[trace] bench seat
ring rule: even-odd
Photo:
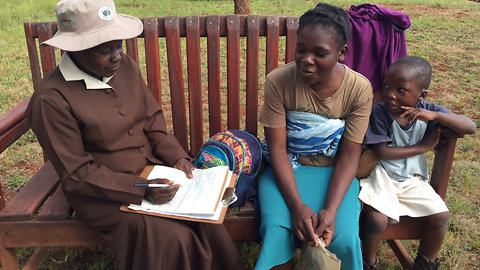
[[[69,205],[59,184],[59,177],[48,160],[41,168],[0,212],[0,234],[6,248],[12,247],[67,246],[91,246],[105,243],[102,239],[100,232],[75,217],[74,211]],[[253,221],[253,208],[239,209],[238,215],[228,214],[224,223],[234,241],[253,241],[255,235]]]

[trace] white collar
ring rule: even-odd
[[[114,76],[106,77],[102,77],[102,81],[90,75],[79,69],[70,57],[66,51],[63,55],[59,64],[59,68],[61,73],[66,81],[74,81],[81,80],[85,81],[86,89],[102,89],[109,88],[114,89],[106,83]]]

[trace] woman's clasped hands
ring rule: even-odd
[[[318,215],[309,207],[305,204],[301,203],[293,209],[291,217],[292,227],[295,234],[299,240],[312,246],[318,246],[319,244],[317,239],[321,237],[324,241],[327,248],[330,244],[334,234],[334,226],[335,214],[330,213],[328,210],[322,209]]]

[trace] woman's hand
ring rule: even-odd
[[[291,215],[292,229],[299,240],[303,242],[307,243],[312,246],[318,246],[317,237],[319,236],[315,234],[314,230],[317,226],[317,214],[310,208],[306,204],[302,203],[291,211]]]
[[[331,211],[324,209],[322,209],[319,214],[318,217],[318,227],[316,227],[315,232],[320,237],[324,239],[327,248],[329,246],[333,238],[335,229],[335,220],[336,214]]]
[[[180,186],[179,184],[173,185],[173,181],[167,180],[169,179],[165,179],[161,178],[163,179],[153,179],[149,181],[149,183],[160,184],[168,184],[171,186],[165,187],[156,187],[146,188],[145,198],[150,201],[156,204],[161,204],[166,203],[172,200],[174,197]]]
[[[193,171],[194,167],[192,163],[186,159],[185,158],[179,159],[173,167],[183,171],[186,174],[187,178],[193,178],[192,169]]]

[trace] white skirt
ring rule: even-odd
[[[435,191],[428,182],[419,177],[414,177],[402,182],[391,180],[387,173],[381,165],[377,165],[368,177],[360,180],[361,189],[358,198],[364,203],[369,205],[390,218],[392,223],[398,223],[400,216],[421,217],[443,212],[448,212],[448,208],[443,200]]]

